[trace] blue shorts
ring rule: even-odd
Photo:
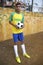
[[[24,40],[24,36],[23,33],[19,33],[17,34],[13,34],[13,38],[14,42],[23,41]]]

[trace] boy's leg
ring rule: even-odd
[[[14,45],[14,50],[16,57],[20,56],[18,54],[18,45]]]
[[[26,51],[25,44],[22,44],[21,47],[23,52],[23,56],[28,57],[26,58],[30,58],[30,54],[29,56]]]
[[[14,46],[14,50],[16,58],[16,61],[19,63],[21,63],[21,61],[19,57],[18,50],[18,44],[17,46],[18,42],[18,35],[17,34],[13,34],[14,43],[15,45]]]
[[[14,50],[16,58],[16,60],[18,63],[22,63],[21,62],[18,52],[18,45],[14,45]]]
[[[19,40],[21,41],[21,46],[23,53],[24,56],[28,58],[30,58],[30,57],[26,52],[26,50],[24,42],[24,36],[22,32],[19,36]]]

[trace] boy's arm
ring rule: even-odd
[[[24,15],[22,13],[22,21],[20,22],[24,23]]]
[[[12,21],[13,21],[13,14],[15,13],[12,13],[9,18],[9,22],[12,26],[17,27],[17,25],[14,25]]]
[[[23,29],[24,27],[24,15],[22,13],[22,21],[21,21],[23,24]]]
[[[14,25],[10,20],[9,22],[12,26],[16,27],[18,26]]]

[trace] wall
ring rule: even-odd
[[[25,25],[23,33],[24,31],[24,35],[28,35],[33,34],[40,32],[42,32],[43,30],[43,14],[39,13],[31,13],[33,12],[25,13],[27,12],[24,13],[25,17],[25,24],[24,22]],[[11,12],[15,10],[8,8],[3,8],[5,9],[0,8],[0,41],[5,41],[3,40],[11,39],[12,38],[12,34],[11,27],[12,27],[9,23],[9,17]]]

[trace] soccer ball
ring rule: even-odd
[[[23,28],[23,23],[19,22],[17,24],[18,29],[19,28]]]

